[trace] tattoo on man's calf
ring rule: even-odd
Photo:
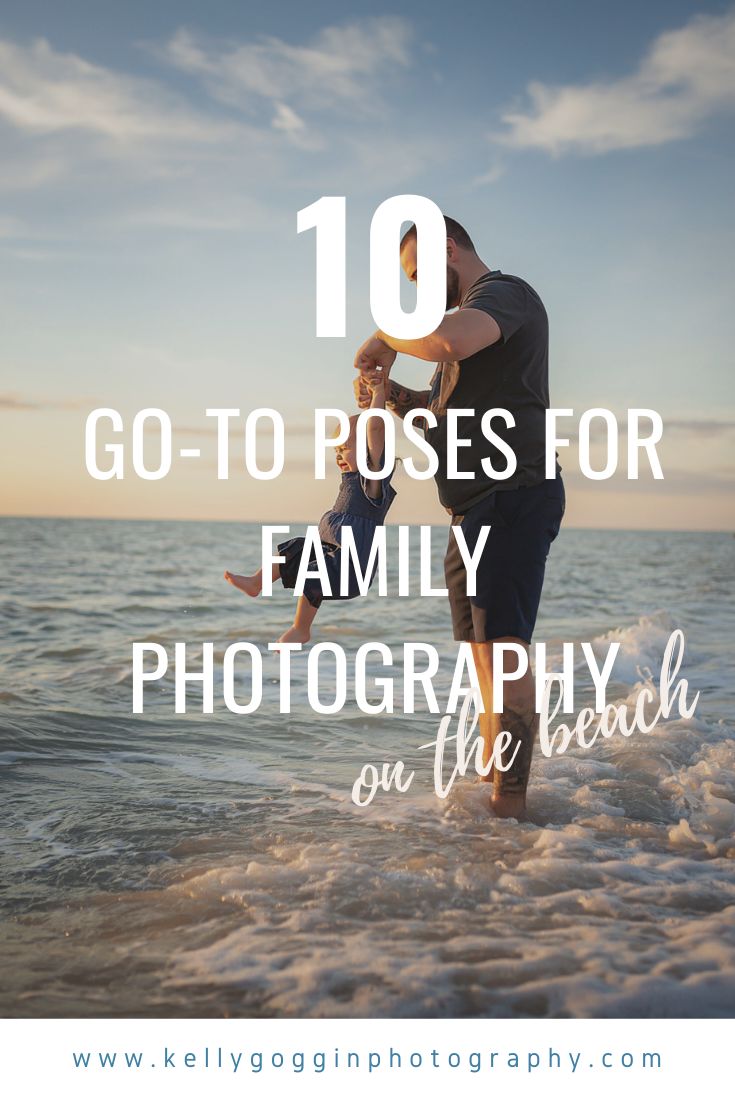
[[[508,748],[501,755],[502,766],[506,766],[512,758],[512,763],[507,770],[494,769],[494,778],[497,790],[502,794],[525,794],[528,782],[534,745],[538,728],[538,715],[534,713],[522,713],[511,708],[506,708],[501,715],[501,730],[508,731],[513,737]]]

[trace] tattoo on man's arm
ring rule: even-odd
[[[430,391],[416,391],[406,387],[397,382],[390,381],[386,398],[386,406],[401,418],[414,409],[427,406]]]

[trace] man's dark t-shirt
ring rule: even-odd
[[[545,411],[549,405],[548,378],[548,319],[542,301],[532,287],[522,279],[496,271],[487,272],[469,288],[459,307],[483,310],[494,318],[502,333],[500,340],[462,361],[439,364],[432,382],[429,407],[437,416],[437,427],[426,431],[426,439],[436,451],[440,464],[436,476],[441,503],[460,515],[492,491],[535,485],[545,478]],[[511,478],[495,479],[483,470],[481,460],[488,457],[494,470],[506,470],[508,458],[488,441],[481,430],[482,414],[495,407],[510,411],[516,424],[509,428],[502,417],[492,418],[491,429],[514,451],[518,465]],[[461,417],[457,424],[457,436],[472,443],[457,450],[456,469],[474,473],[474,478],[447,478],[447,409],[452,408],[474,410],[473,417]]]

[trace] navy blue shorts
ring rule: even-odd
[[[470,553],[474,549],[482,526],[491,525],[476,574],[476,596],[468,597],[466,591],[466,571],[452,531],[444,563],[455,641],[486,642],[508,636],[517,638],[530,644],[540,601],[548,551],[559,530],[565,507],[565,493],[561,476],[528,487],[495,490],[470,508],[463,516],[453,516],[452,525],[461,525]]]

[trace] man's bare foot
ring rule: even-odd
[[[225,570],[224,578],[234,586],[252,597],[258,596],[261,591],[261,581],[258,575],[250,576],[238,575]]]
[[[494,793],[491,798],[490,805],[495,816],[502,818],[515,818],[520,821],[525,819],[526,815],[526,801],[524,795],[514,795]]]
[[[298,628],[294,625],[287,630],[278,640],[279,643],[295,642],[304,644],[310,640],[310,632],[308,629]]]

